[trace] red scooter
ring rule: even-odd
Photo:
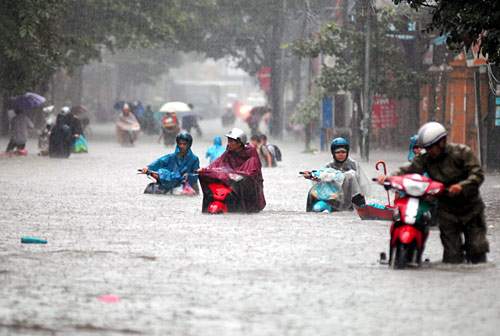
[[[403,193],[402,197],[397,198],[394,202],[393,222],[390,229],[390,233],[389,266],[394,269],[402,269],[408,267],[419,267],[422,262],[422,256],[431,223],[431,211],[433,207],[432,200],[444,192],[445,188],[443,184],[419,174],[407,174],[400,176],[393,176],[383,183],[386,190],[392,189]],[[381,253],[381,263],[386,263],[386,258],[385,253]]]
[[[245,203],[241,196],[244,188],[248,187],[249,179],[241,172],[236,172],[230,169],[224,168],[211,168],[213,169],[202,170],[198,173],[203,193],[202,212],[212,214],[219,214],[237,212],[245,212]]]
[[[228,213],[228,205],[227,203],[232,196],[227,197],[234,191],[220,183],[213,183],[208,186],[211,192],[212,201],[209,203],[207,211],[208,213],[215,214]]]

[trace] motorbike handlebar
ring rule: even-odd
[[[312,174],[312,171],[308,173],[307,173],[304,171],[299,171],[299,174],[303,177],[307,179],[310,179],[319,182],[320,180],[321,179],[317,176]]]
[[[383,182],[382,185],[386,186],[384,185],[386,185],[390,186],[390,182],[387,180]],[[377,182],[378,182],[376,178],[372,178],[372,181]]]
[[[385,180],[381,185],[387,190],[389,190],[391,186],[390,182],[387,180]],[[379,183],[378,182],[376,178],[372,178],[372,181]]]
[[[156,179],[158,179],[158,172],[149,170],[145,173],[142,173],[142,169],[137,169],[138,173],[136,174],[143,174],[149,176],[147,177],[151,176]]]
[[[387,180],[385,181],[381,184],[386,190],[389,190],[391,186],[390,182]],[[449,187],[445,187],[447,188],[444,188],[443,193],[444,195],[444,193],[449,194],[450,187],[449,189]],[[372,178],[372,181],[377,182],[378,182],[376,178]]]

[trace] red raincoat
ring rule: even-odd
[[[240,209],[244,212],[257,212],[263,209],[266,204],[263,188],[263,179],[261,169],[261,164],[256,149],[251,145],[247,144],[241,152],[231,152],[227,150],[217,159],[199,173],[200,177],[200,183],[203,189],[208,188],[208,184],[215,180],[231,188],[230,174],[235,173],[245,177],[245,182],[239,196],[243,199],[244,209]]]

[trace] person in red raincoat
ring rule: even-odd
[[[255,147],[247,143],[247,136],[241,129],[233,128],[226,136],[228,140],[227,148],[225,152],[208,166],[199,170],[200,182],[201,186],[205,193],[210,183],[221,183],[232,189],[236,194],[239,200],[237,208],[233,211],[248,212],[259,212],[265,207],[266,203],[263,188],[263,179],[261,169],[261,164]],[[208,203],[204,199],[202,211],[207,212]],[[243,179],[234,179],[235,174],[243,177]]]

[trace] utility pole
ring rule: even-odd
[[[282,120],[279,126],[280,128],[278,135],[280,139],[282,138],[286,123],[286,111],[287,113],[285,102],[285,63],[285,53],[284,49],[281,49],[280,58],[280,80],[281,86],[279,91],[281,102],[281,116]],[[283,17],[285,17],[287,9],[287,0],[283,0]],[[285,18],[282,21],[282,30],[281,35],[282,33],[281,39],[283,36]]]
[[[363,98],[363,110],[362,129],[361,152],[362,159],[367,162],[369,161],[369,142],[371,126],[370,81],[370,59],[371,37],[371,17],[372,5],[371,0],[365,0],[365,3],[363,7],[365,22],[365,56],[364,75]]]
[[[275,21],[272,28],[271,49],[269,54],[270,58],[270,68],[271,72],[269,98],[271,102],[272,111],[272,115],[270,131],[271,135],[277,138],[281,138],[283,133],[284,111],[283,101],[284,84],[283,80],[284,74],[282,67],[284,67],[284,54],[280,47],[284,31],[287,0],[283,0],[281,9],[279,9],[280,15]]]

